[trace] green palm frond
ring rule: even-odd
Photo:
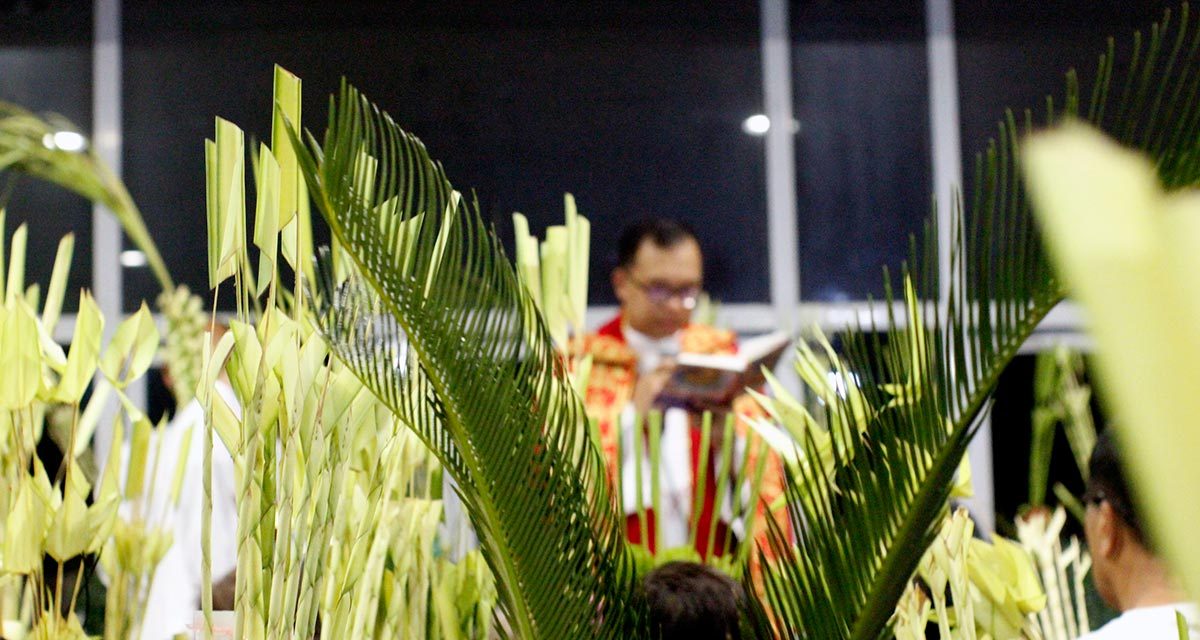
[[[107,208],[112,212],[136,246],[145,253],[152,272],[164,291],[172,291],[174,285],[163,260],[145,226],[142,216],[123,183],[91,149],[78,151],[60,149],[53,143],[55,132],[75,129],[60,118],[42,118],[18,106],[0,102],[0,171],[12,171],[55,183]]]
[[[635,612],[627,603],[634,581],[631,558],[606,486],[599,454],[589,443],[582,403],[569,384],[546,327],[491,230],[484,223],[475,204],[462,200],[419,140],[405,132],[353,88],[345,84],[331,107],[329,127],[322,145],[309,134],[303,144],[294,131],[291,137],[313,198],[333,231],[336,252],[324,260],[318,276],[319,321],[339,357],[436,452],[457,485],[497,584],[501,609],[513,636],[524,638],[624,637],[622,627]]]
[[[889,293],[889,330],[859,325],[844,333],[845,359],[859,378],[872,417],[864,434],[839,434],[852,445],[837,454],[832,476],[801,468],[790,489],[790,515],[799,537],[794,547],[777,528],[771,543],[781,560],[766,567],[765,592],[780,632],[787,637],[874,639],[886,634],[895,606],[944,512],[952,480],[1002,371],[1037,325],[1063,297],[1063,288],[1048,262],[1020,180],[1019,136],[1034,129],[1032,110],[1018,118],[1009,110],[999,125],[999,136],[977,157],[970,205],[953,202],[951,276],[944,302],[909,303],[907,318],[894,317]],[[1164,181],[1171,186],[1194,184],[1200,177],[1200,58],[1200,33],[1185,4],[1177,14],[1168,11],[1146,39],[1135,35],[1131,60],[1118,75],[1112,40],[1099,63],[1089,102],[1082,106],[1075,72],[1068,72],[1064,107],[1058,111],[1048,97],[1045,121],[1050,124],[1070,115],[1085,116],[1126,143],[1150,152]],[[927,297],[937,292],[936,228],[928,226],[922,250],[913,249],[913,269],[903,269]],[[903,389],[900,403],[880,385]],[[811,437],[800,448],[816,451]]]

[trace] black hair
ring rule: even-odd
[[[630,267],[635,260],[637,251],[645,240],[649,240],[659,248],[670,248],[688,240],[698,241],[695,234],[690,227],[681,222],[669,219],[658,218],[639,221],[624,228],[619,238],[618,245],[618,267]]]
[[[741,640],[739,611],[745,598],[743,588],[730,578],[713,568],[693,562],[670,562],[655,569],[646,575],[642,584],[650,615],[651,637],[657,640]]]
[[[1089,461],[1089,475],[1085,497],[1086,502],[1108,502],[1113,510],[1134,535],[1138,542],[1148,549],[1151,549],[1149,539],[1146,535],[1130,492],[1122,466],[1119,449],[1110,428],[1099,434]]]

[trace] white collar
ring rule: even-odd
[[[658,367],[663,357],[675,357],[681,350],[680,331],[662,338],[653,338],[634,329],[627,324],[622,327],[627,345],[638,355],[638,368],[639,374],[643,374]]]

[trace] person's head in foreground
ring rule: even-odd
[[[618,265],[611,275],[614,292],[620,303],[623,321],[635,331],[656,339],[673,335],[687,324],[696,305],[702,284],[703,272],[701,251],[694,232],[680,223],[662,218],[637,223],[624,230],[618,243]]]
[[[717,570],[701,564],[689,562],[670,562],[655,569],[644,577],[643,588],[649,606],[652,638],[664,640],[740,640],[739,609],[744,596],[741,586]]]
[[[1093,576],[1098,592],[1107,603],[1124,614],[1096,633],[1097,637],[1119,637],[1113,633],[1128,627],[1148,631],[1152,628],[1174,629],[1174,612],[1177,608],[1189,617],[1194,617],[1195,608],[1186,604],[1187,598],[1171,575],[1166,563],[1157,556],[1134,503],[1121,464],[1118,445],[1110,430],[1100,433],[1089,463],[1089,477],[1084,499],[1086,505],[1085,532],[1089,549],[1093,559]],[[1194,496],[1181,496],[1180,500],[1192,500]],[[1152,633],[1147,637],[1158,637]]]

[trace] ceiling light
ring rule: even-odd
[[[119,259],[121,266],[128,268],[137,268],[147,266],[147,258],[144,252],[137,250],[125,250],[121,252]]]
[[[763,114],[755,114],[745,119],[742,124],[742,128],[744,132],[750,135],[759,136],[765,135],[770,128],[771,123],[769,117]]]
[[[87,145],[87,140],[83,135],[77,132],[66,130],[49,133],[43,137],[43,143],[46,148],[61,150],[69,152],[79,152],[84,150]]]

